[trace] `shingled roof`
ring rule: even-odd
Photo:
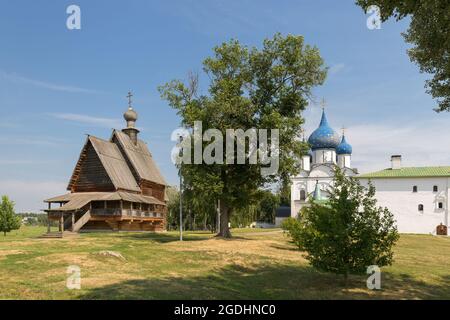
[[[155,198],[155,197],[138,194],[128,193],[130,192],[117,191],[119,192],[90,192],[70,193],[56,197],[44,200],[47,202],[58,202],[65,203],[64,205],[58,208],[55,208],[48,211],[70,211],[79,209],[83,207],[87,204],[92,201],[106,201],[121,200],[133,202],[138,202],[150,204],[165,205],[165,203]]]
[[[71,190],[73,185],[75,184],[78,178],[79,174],[77,167],[79,167],[84,159],[83,154],[88,145],[92,144],[93,147],[116,190],[127,190],[139,192],[141,191],[125,159],[116,144],[93,136],[88,136],[87,140],[81,154],[76,167],[73,173],[68,186],[68,190]]]
[[[139,179],[141,179],[157,183],[163,185],[167,185],[167,184],[155,162],[145,142],[138,139],[137,144],[134,144],[128,135],[118,130],[114,130],[111,140],[113,142],[115,137],[124,151],[126,156],[130,162],[133,168],[137,174]]]

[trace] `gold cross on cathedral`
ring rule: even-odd
[[[131,91],[129,91],[127,96],[128,100],[129,108],[132,108],[132,100],[131,98],[133,97],[133,93],[132,95]]]
[[[344,126],[342,126],[341,130],[342,128],[342,135],[345,135],[345,130],[348,129]]]
[[[320,103],[322,110],[326,109],[325,108],[326,102],[324,98],[323,97]]]

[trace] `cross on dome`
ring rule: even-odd
[[[131,92],[131,91],[129,91],[127,96],[126,96],[128,99],[128,105],[129,109],[132,109],[132,101],[131,97],[132,99],[133,95]]]

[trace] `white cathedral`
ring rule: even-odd
[[[448,215],[450,184],[450,166],[434,167],[403,167],[400,154],[391,156],[391,167],[380,171],[360,175],[351,165],[352,147],[346,140],[344,133],[341,137],[330,127],[324,109],[319,127],[309,136],[308,141],[311,149],[308,155],[303,156],[300,173],[291,180],[291,217],[296,217],[303,206],[307,206],[311,196],[318,201],[326,201],[328,194],[328,189],[333,180],[333,168],[336,164],[341,168],[346,176],[353,176],[359,179],[363,185],[367,186],[369,179],[376,188],[376,196],[379,206],[386,207],[394,214],[399,232],[404,233],[437,234],[445,234],[448,224]],[[277,218],[278,225],[283,218]]]

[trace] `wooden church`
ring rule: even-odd
[[[129,94],[129,107],[124,116],[127,126],[120,131],[114,129],[109,141],[92,136],[88,136],[72,174],[67,189],[69,193],[45,200],[48,205],[47,213],[49,218],[48,231],[49,236],[62,236],[67,234],[93,230],[128,231],[160,231],[165,230],[167,209],[165,196],[166,183],[157,166],[146,144],[138,138],[139,131],[135,126],[138,116],[131,106],[131,94]],[[50,232],[50,221],[58,221],[59,231],[55,233]]]

